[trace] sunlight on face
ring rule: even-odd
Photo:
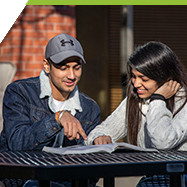
[[[82,66],[80,63],[74,62],[69,62],[59,68],[57,68],[53,66],[52,67],[49,74],[49,77],[52,89],[53,97],[58,100],[60,100],[67,99],[67,98],[69,95],[74,89],[80,79],[82,72]]]
[[[140,98],[144,99],[148,98],[158,89],[158,85],[157,82],[147,77],[135,69],[133,67],[132,71],[132,75],[131,80],[134,87],[135,88],[137,93]]]

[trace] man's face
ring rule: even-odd
[[[48,63],[49,68],[50,68],[48,73],[50,82],[51,84],[53,98],[60,101],[66,100],[71,92],[72,92],[80,79],[82,72],[82,66],[80,63],[76,62],[69,62],[64,65],[63,65],[59,68],[57,68],[52,65],[50,66]]]

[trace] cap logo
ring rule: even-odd
[[[68,43],[71,44],[73,47],[74,45],[74,44],[73,40],[65,41],[64,39],[59,42],[61,42],[61,46],[66,46],[64,45]]]

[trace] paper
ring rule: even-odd
[[[155,151],[158,152],[158,150],[154,149],[147,149],[136,146],[123,142],[121,142],[117,143],[108,144],[96,145],[83,146],[79,145],[73,146],[58,148],[44,146],[43,151],[48,152],[65,155],[66,154],[82,154],[98,152],[106,152],[111,153],[115,151],[116,150],[122,149],[127,150],[142,151],[147,152],[151,152]]]

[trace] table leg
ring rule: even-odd
[[[185,187],[185,180],[184,175],[180,174],[182,175],[177,174],[173,174],[169,176],[170,180],[170,187]]]
[[[38,183],[39,187],[50,187],[50,181],[44,180],[39,180]]]
[[[114,187],[115,186],[114,182],[114,178],[110,177],[111,178],[107,177],[109,178],[104,178],[104,187]]]

